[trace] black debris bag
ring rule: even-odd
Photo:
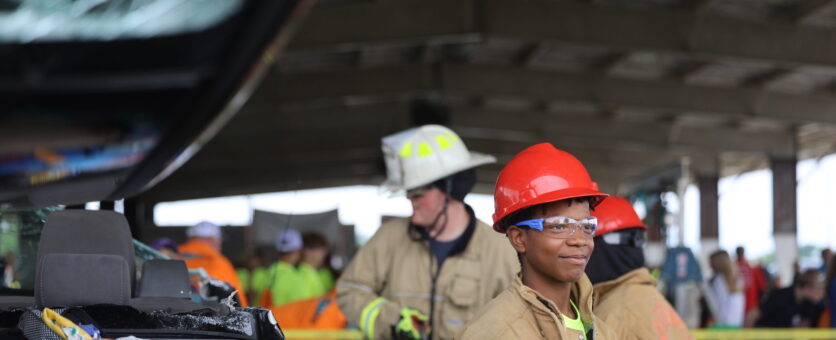
[[[269,310],[261,308],[234,308],[222,314],[209,309],[205,309],[184,313],[169,313],[161,311],[146,313],[129,306],[109,305],[103,304],[90,306],[67,308],[55,308],[56,312],[76,323],[93,325],[101,331],[102,336],[115,338],[121,336],[134,335],[138,337],[185,336],[218,337],[240,339],[249,339],[284,340],[285,338],[277,322]],[[40,319],[40,311],[36,309],[30,309],[8,316],[13,317],[21,316],[17,326],[20,332],[14,332],[14,335],[22,334],[28,339],[53,339],[53,335]],[[8,339],[18,339],[14,336]]]

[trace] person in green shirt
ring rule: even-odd
[[[334,282],[334,278],[326,263],[329,247],[326,238],[321,234],[317,232],[306,232],[303,236],[303,240],[304,248],[302,257],[302,261],[299,266],[299,271],[312,288],[314,296],[320,296],[329,292],[333,286]]]
[[[268,246],[266,250],[263,246],[255,250],[255,254],[248,259],[248,268],[238,268],[237,271],[239,278],[246,292],[250,306],[256,307],[260,307],[260,298],[264,292],[270,287],[272,283],[270,273],[270,268],[265,260],[267,257],[267,252],[273,251],[273,246]]]
[[[251,298],[249,296],[251,283],[250,272],[246,267],[240,267],[235,269],[238,278],[241,284],[245,291],[244,292],[248,297],[248,301],[251,301]],[[254,303],[249,303],[252,305]]]
[[[297,268],[302,256],[302,250],[303,246],[301,234],[297,230],[291,229],[287,229],[280,232],[277,236],[275,245],[278,252],[278,260],[270,269],[269,274],[271,278],[270,293],[273,308],[291,302],[307,298],[312,296],[311,289]]]
[[[255,255],[251,260],[250,282],[248,287],[249,291],[247,292],[253,296],[250,301],[258,303],[259,298],[265,291],[269,289],[272,283],[270,273],[270,267],[267,260],[268,254],[272,249],[272,247],[261,247],[256,250]]]

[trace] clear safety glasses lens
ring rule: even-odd
[[[580,231],[584,236],[593,237],[597,228],[597,217],[590,217],[578,220],[563,216],[553,216],[551,217],[522,221],[514,224],[521,227],[528,227],[542,232],[548,236],[555,238],[568,238],[574,234],[576,230]]]

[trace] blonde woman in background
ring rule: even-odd
[[[731,260],[729,255],[726,251],[720,250],[711,254],[710,259],[710,265],[715,275],[710,279],[707,291],[708,299],[714,306],[712,313],[714,317],[714,327],[738,328],[742,326],[744,318],[745,299],[743,293],[742,286],[742,281],[738,275],[735,266]]]

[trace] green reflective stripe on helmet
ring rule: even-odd
[[[374,328],[376,319],[379,314],[381,305],[387,301],[382,297],[378,297],[371,302],[362,310],[360,319],[359,326],[367,339],[373,340],[374,336]]]
[[[402,147],[399,154],[401,158],[406,158],[411,156],[412,154],[412,143],[410,142],[406,142]]]
[[[452,142],[447,138],[441,135],[437,135],[435,139],[440,149],[443,150],[448,148],[452,146]]]
[[[458,139],[457,135],[451,132],[452,131],[447,131],[446,134],[448,138],[449,138],[452,143],[458,142],[459,139]]]
[[[433,152],[429,144],[425,142],[423,142],[419,144],[418,149],[418,155],[419,157],[423,157],[428,156],[433,154]]]

